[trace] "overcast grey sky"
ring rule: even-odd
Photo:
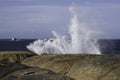
[[[52,33],[50,33],[54,30],[62,34],[68,34],[68,30],[70,22],[71,14],[69,10],[69,6],[73,3],[78,7],[79,12],[84,11],[84,9],[87,13],[84,17],[84,21],[88,22],[88,28],[90,28],[102,33],[103,34],[99,35],[99,38],[120,38],[120,0],[0,0],[0,38],[10,38],[14,37],[21,38],[48,38],[52,36]],[[82,13],[77,13],[80,14]]]

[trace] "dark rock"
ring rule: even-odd
[[[51,71],[46,69],[36,68],[29,68],[27,69],[19,70],[9,75],[2,79],[0,80],[74,80],[70,78],[69,77],[57,74]]]
[[[35,55],[35,54],[30,52],[24,51],[3,51],[5,52],[0,52],[0,67],[2,67],[9,66],[14,64],[19,63],[26,58],[30,57]]]
[[[15,64],[15,65],[4,67],[0,67],[0,78],[1,78],[7,75],[12,73],[13,72],[17,70],[25,69],[26,68],[30,68],[28,66],[20,64]]]

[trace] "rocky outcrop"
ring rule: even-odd
[[[46,69],[36,68],[26,68],[28,69],[24,69],[16,71],[11,74],[10,74],[0,80],[74,80],[70,78],[69,78],[66,76],[57,74],[51,71]]]
[[[104,55],[108,57],[106,57],[93,59],[89,59],[81,62],[81,61],[76,62],[71,68],[67,75],[72,77],[78,80],[120,80],[120,56],[118,55],[112,55],[110,56],[106,55]]]
[[[27,65],[39,67],[45,68],[53,71],[57,73],[66,75],[73,78],[77,80],[120,80],[120,55],[89,55],[91,54],[87,55],[79,55],[75,54],[77,55],[44,55],[36,56],[29,58],[25,59],[22,63]]]
[[[6,54],[0,54],[0,80],[74,80],[72,79],[77,80],[120,80],[120,55],[99,55],[81,54],[60,54],[54,55],[56,54],[46,55],[36,55],[31,53],[30,52],[28,56],[28,53],[14,53],[10,54],[4,53]]]
[[[19,63],[26,58],[27,58],[37,55],[35,54],[30,52],[24,51],[3,51],[5,52],[0,52],[0,66],[2,67],[9,66],[14,64]]]
[[[1,67],[0,65],[0,78],[2,78],[9,74],[10,74],[15,71],[27,68],[29,67],[21,64],[16,64],[14,65],[5,67]]]
[[[66,77],[68,76],[58,74],[50,70],[42,68],[34,67],[34,66],[32,67],[27,65],[21,64],[21,61],[27,58],[29,58],[35,55],[35,54],[27,52],[26,53],[24,52],[25,53],[21,52],[17,52],[17,53],[15,52],[11,53],[13,52],[8,53],[10,52],[1,52],[0,57],[0,80],[73,80],[72,78]]]

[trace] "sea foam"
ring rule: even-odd
[[[91,36],[98,34],[96,32],[88,29],[86,29],[85,25],[81,24],[83,23],[79,21],[79,16],[76,10],[77,10],[77,8],[73,6],[69,8],[71,13],[72,13],[72,15],[70,24],[69,29],[70,38],[68,38],[68,37],[64,35],[62,36],[57,33],[58,32],[53,31],[53,35],[54,37],[47,40],[48,39],[40,40],[42,39],[37,40],[32,43],[30,43],[27,47],[29,50],[35,52],[36,54],[40,54],[44,53],[49,54],[101,54],[99,49],[99,45],[97,43],[97,39],[93,39],[95,38]]]

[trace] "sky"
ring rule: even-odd
[[[68,28],[69,28],[71,16],[71,14],[69,10],[69,8],[72,4],[76,5],[78,10],[78,14],[79,14],[83,16],[82,19],[87,24],[88,28],[89,28],[101,33],[96,37],[101,38],[115,38],[119,39],[120,37],[120,0],[0,0],[0,39],[6,38],[10,38],[14,37],[22,39],[27,38],[25,39],[40,38],[38,39],[48,38],[52,37],[52,33],[51,33],[53,30],[63,35],[67,35],[69,32]],[[85,15],[82,15],[82,11],[83,12],[85,12]]]

